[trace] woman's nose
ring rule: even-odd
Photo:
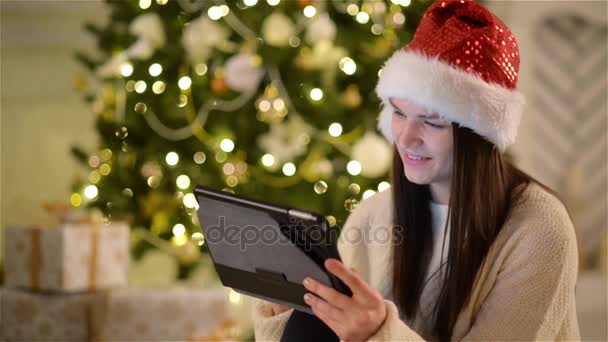
[[[400,146],[407,147],[421,145],[423,141],[420,135],[419,129],[419,125],[415,122],[410,121],[400,122],[400,126],[401,125],[397,139],[400,145]]]

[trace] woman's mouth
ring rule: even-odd
[[[407,164],[416,166],[417,165],[422,165],[428,162],[431,158],[426,157],[407,153],[403,153],[405,157],[404,160]]]

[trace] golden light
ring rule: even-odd
[[[314,6],[310,6],[310,5],[304,8],[303,12],[306,17],[311,18],[315,16],[317,12],[316,8]]]
[[[179,161],[179,156],[177,153],[173,152],[168,152],[165,158],[166,163],[171,166],[172,166],[176,165]]]
[[[89,199],[93,199],[97,197],[98,195],[98,188],[94,185],[89,185],[85,188],[84,193],[84,195]]]
[[[235,146],[234,142],[230,139],[223,139],[220,144],[220,148],[224,151],[227,152],[232,152]]]
[[[310,98],[315,101],[318,101],[322,99],[323,97],[323,92],[322,90],[318,88],[315,88],[311,90],[310,94]]]
[[[188,208],[194,208],[198,210],[199,205],[198,204],[195,197],[192,193],[187,193],[189,194],[184,195],[183,200],[184,205]]]
[[[208,13],[209,18],[213,20],[217,20],[221,18],[222,16],[222,9],[218,6],[212,6],[208,9]]]
[[[173,235],[177,237],[183,236],[185,233],[185,227],[183,224],[179,223],[175,225],[174,226],[172,229]]]
[[[135,91],[140,94],[146,91],[147,86],[145,82],[140,80],[135,83]]]
[[[356,15],[356,19],[359,23],[363,24],[366,24],[369,20],[369,14],[365,12],[360,12]]]
[[[178,84],[179,88],[183,90],[187,90],[191,86],[192,82],[189,76],[184,76],[179,79]]]
[[[266,154],[262,156],[261,160],[263,165],[267,167],[274,165],[275,161],[275,157],[270,154]]]
[[[159,94],[163,93],[166,87],[164,82],[160,81],[157,81],[153,83],[153,85],[152,89],[155,94]]]
[[[134,69],[131,63],[127,62],[126,62],[121,65],[120,70],[122,76],[127,77],[133,74]]]
[[[149,8],[151,4],[151,0],[140,0],[139,2],[139,6],[140,8],[145,10],[145,9]]]
[[[357,67],[355,62],[349,57],[345,57],[340,60],[339,65],[340,69],[346,74],[349,75],[353,75],[356,71]]]
[[[70,202],[74,207],[78,207],[81,205],[82,201],[82,197],[77,193],[73,193],[70,198]]]
[[[176,181],[176,185],[181,189],[187,189],[190,185],[190,178],[186,175],[181,175],[177,177]]]
[[[206,74],[208,70],[208,68],[206,64],[202,63],[195,65],[195,72],[200,76],[202,76]]]
[[[150,66],[148,71],[151,76],[155,77],[161,74],[162,72],[162,67],[159,63],[155,63]]]
[[[347,170],[351,175],[355,176],[360,174],[361,172],[361,166],[360,162],[356,160],[351,160],[347,165]]]
[[[341,135],[343,129],[342,126],[338,123],[333,123],[329,126],[328,130],[330,135],[334,137],[337,137]]]
[[[295,174],[296,170],[296,169],[295,165],[291,162],[287,162],[289,163],[285,163],[282,168],[283,173],[287,176],[291,176]]]

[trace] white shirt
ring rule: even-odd
[[[449,242],[449,224],[446,230],[445,226],[447,219],[449,205],[442,205],[431,201],[432,230],[433,232],[433,247],[431,261],[425,279],[427,280],[431,277],[439,275],[436,273],[442,263],[446,261]],[[443,255],[441,254],[444,236],[446,240],[443,249]]]

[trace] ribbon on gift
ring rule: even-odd
[[[44,228],[40,225],[35,225],[30,228],[30,239],[31,243],[30,260],[30,286],[35,290],[39,290],[41,286],[40,276],[43,265],[42,250],[42,231]],[[91,231],[90,248],[91,253],[89,261],[88,287],[89,291],[95,290],[97,281],[97,263],[98,255],[99,233],[100,230],[99,223],[95,222],[91,222],[92,227]],[[46,227],[55,227],[53,224]]]

